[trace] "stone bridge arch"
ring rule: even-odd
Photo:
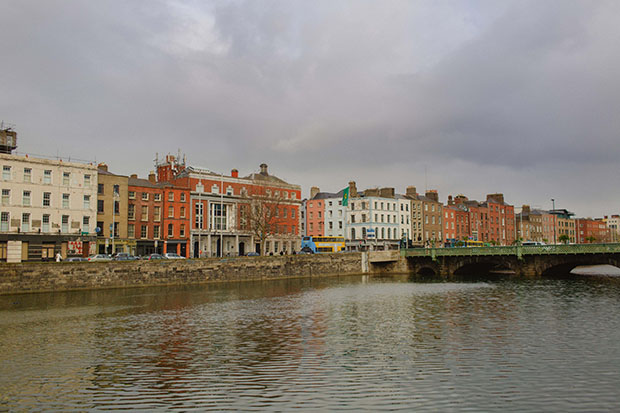
[[[516,260],[514,257],[496,256],[473,256],[471,257],[463,257],[459,260],[453,260],[447,265],[449,274],[455,276],[484,276],[493,274],[495,272],[503,271],[516,273]]]
[[[549,257],[545,260],[537,257],[537,274],[543,276],[570,276],[573,269],[580,266],[603,265],[609,265],[620,268],[620,257],[616,254],[611,255],[607,254],[594,254],[590,255],[577,255],[570,257]]]

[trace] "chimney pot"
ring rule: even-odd
[[[236,169],[232,169],[231,173],[231,177],[236,178],[238,178],[238,170]]]

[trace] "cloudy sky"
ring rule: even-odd
[[[244,175],[255,171],[265,161],[274,175],[303,186],[305,197],[313,184],[325,191],[338,191],[354,179],[360,188],[393,186],[402,193],[407,185],[438,189],[442,200],[459,193],[482,200],[486,193],[503,192],[508,203],[549,208],[554,197],[558,208],[568,208],[583,217],[620,213],[620,24],[620,0],[475,1],[317,0],[137,1],[3,0],[0,5],[0,56],[0,118],[17,126],[20,152],[63,156],[107,162],[114,173],[147,175],[157,154],[185,152],[189,164],[226,172],[235,167]]]

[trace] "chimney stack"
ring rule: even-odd
[[[379,192],[380,196],[380,197],[389,198],[394,198],[395,194],[395,190],[396,189],[387,187],[385,188],[381,188]]]
[[[130,178],[135,179],[139,178],[138,177],[138,175],[136,174],[132,174],[131,173]]]
[[[406,195],[410,197],[416,197],[417,195],[417,191],[415,186],[408,186],[406,189]]]
[[[349,198],[357,198],[358,196],[356,185],[355,181],[350,181],[349,184]]]
[[[264,163],[260,165],[260,174],[263,175],[268,176],[268,165]]]
[[[105,163],[99,163],[98,165],[98,169],[99,169],[103,171],[108,172],[108,165]]]
[[[236,178],[238,178],[238,170],[236,169],[232,169],[231,173],[231,177]]]
[[[320,188],[315,186],[312,186],[310,190],[310,199],[312,199],[320,192]]]
[[[427,190],[425,194],[426,197],[436,202],[439,202],[438,198],[438,194],[437,190]]]
[[[153,183],[154,185],[156,182],[156,176],[154,172],[155,171],[150,171],[148,178],[149,182]]]

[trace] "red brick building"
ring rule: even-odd
[[[576,230],[576,242],[581,244],[590,243],[602,243],[609,242],[610,236],[609,232],[604,220],[600,219],[584,218],[579,218],[575,220]]]
[[[136,239],[135,250],[131,253],[141,256],[145,256],[154,253],[163,253],[162,220],[163,200],[162,189],[160,185],[155,182],[155,176],[151,175],[148,180],[138,178],[136,174],[129,176],[128,185],[128,211],[127,215],[128,225],[128,239]]]
[[[462,195],[455,196],[453,202],[449,196],[449,204],[451,201],[456,206],[460,206],[463,211],[467,213],[467,219],[463,219],[461,223],[461,228],[465,227],[467,235],[463,232],[459,235],[462,237],[466,236],[470,239],[491,243],[498,245],[511,245],[514,243],[516,234],[514,206],[505,203],[502,193],[487,195],[487,201],[480,203],[469,199]]]
[[[157,173],[158,181],[173,184],[175,188],[183,188],[174,199],[175,204],[166,204],[166,215],[172,205],[175,218],[166,222],[166,232],[172,223],[173,237],[189,236],[189,255],[193,257],[245,255],[249,252],[257,252],[265,254],[289,253],[300,248],[301,242],[299,228],[301,197],[301,186],[290,184],[279,178],[269,174],[267,164],[261,164],[259,172],[240,178],[237,170],[233,169],[229,175],[219,174],[209,170],[185,165],[172,155],[168,155],[163,161],[157,161]],[[186,195],[185,201],[180,201],[183,190]],[[186,217],[180,217],[184,210]]]

